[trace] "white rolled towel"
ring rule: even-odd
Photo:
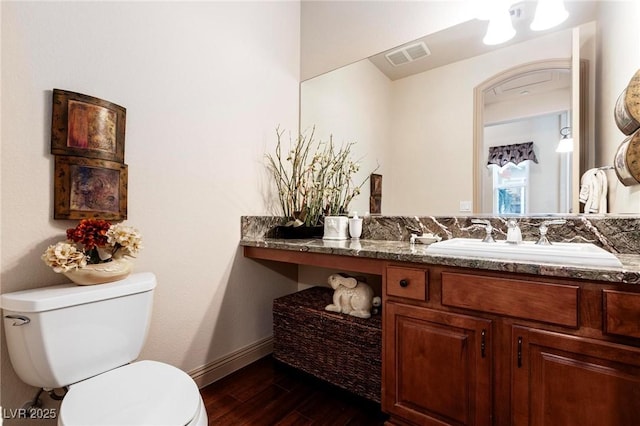
[[[579,199],[581,203],[584,203],[584,213],[598,213],[602,214],[607,212],[607,196],[608,184],[606,175],[604,171],[597,168],[593,168],[586,171],[581,178],[580,187]]]
[[[599,187],[599,200],[597,213],[602,214],[607,213],[608,208],[607,203],[608,182],[606,174],[604,170],[598,170],[596,174],[596,180]]]

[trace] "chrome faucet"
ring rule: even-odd
[[[484,225],[486,233],[485,238],[481,241],[490,243],[495,242],[495,240],[492,235],[493,228],[489,220],[479,219],[472,219],[471,222],[475,224],[479,224]]]
[[[556,219],[554,220],[548,220],[541,223],[539,227],[540,237],[536,244],[541,245],[550,245],[552,244],[548,239],[546,235],[548,230],[548,225],[554,225],[559,224],[557,225],[565,224],[567,220],[561,219]]]
[[[512,244],[518,244],[522,243],[522,236],[520,228],[517,221],[514,219],[509,219],[507,222],[507,237],[506,242]]]

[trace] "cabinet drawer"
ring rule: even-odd
[[[612,334],[640,338],[640,294],[610,290],[603,290],[603,304],[604,308],[603,323],[603,332],[607,334]]]
[[[442,301],[444,305],[516,317],[577,328],[578,324],[579,286],[552,284],[514,279],[508,279],[456,273],[442,272]]]
[[[402,267],[388,267],[386,270],[386,279],[385,290],[387,295],[408,298],[418,300],[428,300],[428,270]]]

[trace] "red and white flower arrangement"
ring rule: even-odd
[[[125,256],[135,257],[142,248],[142,239],[138,229],[122,224],[112,224],[108,221],[99,219],[82,219],[76,227],[67,229],[67,240],[59,242],[48,247],[42,257],[43,261],[57,273],[62,273],[83,268],[89,264],[107,263]]]

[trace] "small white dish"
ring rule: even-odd
[[[438,236],[433,234],[423,234],[425,235],[415,237],[416,242],[423,244],[430,244],[441,241],[441,237]]]

